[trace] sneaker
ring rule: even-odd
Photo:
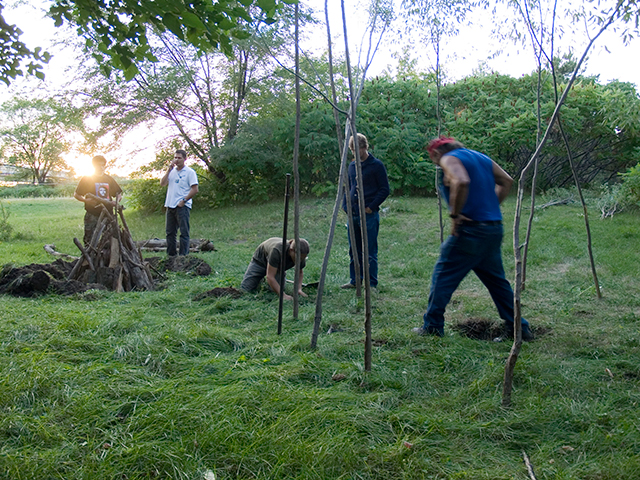
[[[426,329],[423,327],[416,327],[412,329],[412,333],[422,336],[427,336],[431,335],[435,336],[442,337],[444,336],[444,332],[443,329],[439,329],[435,327],[429,327]]]
[[[340,286],[341,289],[355,289],[356,287],[356,285],[352,283],[346,283]]]

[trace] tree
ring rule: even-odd
[[[181,0],[165,0],[161,2],[149,0],[56,0],[48,11],[58,26],[68,23],[76,27],[79,35],[85,38],[87,46],[107,74],[113,68],[123,71],[126,78],[131,80],[138,72],[138,65],[144,61],[156,61],[148,33],[149,28],[162,32],[170,32],[178,38],[202,51],[220,50],[229,56],[233,56],[233,39],[248,39],[251,35],[246,26],[256,18],[269,24],[274,23],[277,12],[285,4],[297,3],[297,0],[249,0],[231,1],[225,0],[209,1],[199,0],[188,2]]]
[[[69,169],[61,155],[69,151],[72,145],[71,135],[75,132],[84,132],[82,112],[66,103],[52,98],[43,100],[29,100],[21,98],[15,98],[0,105],[0,111],[5,119],[0,129],[0,138],[2,142],[2,155],[9,163],[27,168],[31,172],[33,183],[44,183],[53,169]]]
[[[28,61],[29,62],[26,66],[26,73],[30,75],[34,75],[38,78],[43,79],[42,65],[34,62],[48,63],[51,55],[38,47],[32,50],[24,43],[19,38],[22,32],[16,25],[11,25],[6,22],[2,14],[4,7],[3,2],[0,1],[0,80],[7,85],[17,77],[25,75],[25,70],[21,63]]]
[[[94,114],[101,118],[101,135],[114,134],[116,142],[125,133],[142,124],[168,125],[196,157],[211,171],[220,174],[218,149],[235,138],[242,123],[264,104],[262,83],[273,76],[274,62],[269,54],[278,54],[288,49],[292,19],[287,9],[283,10],[278,28],[259,22],[253,25],[252,36],[244,40],[233,40],[231,47],[233,55],[229,56],[213,51],[200,51],[188,43],[166,33],[152,36],[154,62],[147,61],[140,64],[136,75],[129,81],[115,71],[106,79],[94,64],[83,76],[93,84],[83,92]]]

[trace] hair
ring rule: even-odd
[[[304,257],[308,255],[310,250],[310,246],[307,240],[302,238],[299,240],[300,248],[300,255]],[[296,246],[295,243],[295,239],[291,239],[291,246],[290,248],[295,251]]]
[[[365,135],[359,133],[357,134],[358,140],[358,144],[360,148],[364,148],[368,149],[369,147],[368,141]],[[352,136],[349,141],[349,148],[354,151],[354,137]]]
[[[101,155],[97,155],[92,158],[92,164],[95,165],[99,163],[103,165],[104,166],[106,165],[107,161],[105,157]]]
[[[449,152],[457,149],[464,148],[463,144],[453,138],[441,136],[435,139],[434,139],[428,144],[427,149],[430,155],[437,151],[440,155],[444,155]]]
[[[175,152],[175,153],[181,155],[185,160],[187,157],[187,152],[185,150],[181,149],[177,149]]]

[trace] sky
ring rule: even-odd
[[[532,72],[535,68],[535,59],[529,45],[517,45],[512,42],[498,39],[492,33],[496,25],[496,18],[505,19],[513,18],[513,13],[502,9],[497,18],[486,11],[478,11],[467,17],[467,22],[459,27],[457,36],[446,39],[441,48],[442,61],[448,81],[454,81],[472,74],[482,66],[483,70],[516,76]],[[60,89],[73,75],[74,53],[69,49],[54,44],[62,35],[51,19],[43,18],[44,9],[49,3],[43,0],[23,0],[15,7],[7,6],[3,12],[6,19],[23,30],[22,40],[31,47],[40,46],[52,53],[53,57],[45,69],[46,78],[43,83],[34,79],[17,81],[9,90],[0,85],[0,102],[17,93],[27,95],[34,90],[52,92]],[[637,60],[640,49],[640,40],[634,39],[627,45],[623,44],[619,27],[605,32],[593,46],[584,72],[589,75],[598,75],[603,84],[615,79],[640,85],[640,64]],[[111,160],[110,172],[124,176],[154,159],[159,132],[141,129],[126,137],[118,150],[106,156]],[[395,59],[391,56],[402,49],[399,31],[388,30],[369,70],[369,76],[379,75],[384,71],[394,71]],[[356,63],[358,47],[364,31],[366,16],[362,1],[345,0],[352,63]],[[562,54],[572,48],[576,55],[581,55],[589,39],[584,24],[559,24],[557,28],[565,33],[556,41],[556,52]],[[330,22],[336,54],[344,50],[342,19],[339,0],[329,0]],[[303,49],[320,53],[326,48],[326,31],[323,23],[311,32],[303,32]],[[427,71],[434,65],[431,48],[418,43],[410,49],[410,55],[418,61],[418,68]],[[91,164],[88,155],[72,153],[65,158],[78,175],[91,174]],[[324,21],[324,0],[302,0],[303,4],[317,11],[317,18]],[[407,35],[415,40],[419,33]],[[603,4],[614,2],[609,0]]]

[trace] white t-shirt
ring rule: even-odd
[[[181,170],[177,170],[177,168],[173,168],[169,174],[168,179],[168,185],[165,203],[164,207],[172,208],[176,208],[179,202],[187,196],[192,186],[198,184],[197,173],[189,167],[185,166]],[[189,199],[185,204],[188,208],[192,208],[192,199]]]

